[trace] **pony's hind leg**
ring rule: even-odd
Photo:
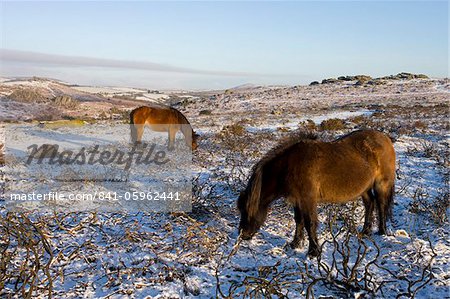
[[[131,141],[133,144],[136,143],[137,139],[137,134],[136,125],[134,124],[130,124]]]
[[[371,189],[366,192],[362,194],[362,197],[365,209],[365,219],[364,226],[362,232],[362,234],[366,235],[370,235],[372,233],[373,215],[375,204],[375,200],[376,200],[374,195],[372,189]]]
[[[299,208],[298,207],[294,207],[294,216],[296,224],[296,226],[294,238],[290,245],[292,249],[293,248],[299,248],[301,245],[304,238],[303,230],[304,228],[304,218]]]
[[[315,206],[311,206],[310,208],[303,212],[303,215],[305,227],[308,234],[309,244],[308,255],[315,257],[316,256],[320,255],[320,249],[318,244],[317,233],[317,226],[318,222],[317,217],[317,207]]]
[[[388,181],[390,180],[381,180],[375,183],[374,190],[376,198],[378,213],[378,223],[379,227],[378,234],[383,235],[387,234],[387,229],[386,224],[393,202],[393,184]]]

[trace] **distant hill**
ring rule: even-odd
[[[248,83],[240,85],[230,88],[230,90],[240,90],[253,89],[258,87],[258,85],[250,83]]]

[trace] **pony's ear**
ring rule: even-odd
[[[251,187],[251,191],[248,195],[247,203],[246,205],[248,217],[249,222],[255,215],[256,215],[259,209],[260,200],[261,188],[262,175],[262,171],[261,167],[257,167],[254,172],[253,176],[252,177]]]

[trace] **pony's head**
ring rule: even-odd
[[[192,134],[192,150],[196,150],[198,147],[198,140],[200,135],[194,132]]]
[[[261,195],[261,187],[262,171],[258,166],[254,171],[245,190],[241,192],[237,202],[237,206],[241,215],[239,226],[239,232],[242,239],[246,240],[251,239],[263,224],[267,215],[268,205],[261,205],[260,197]]]

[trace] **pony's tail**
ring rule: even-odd
[[[247,201],[247,209],[248,217],[251,218],[256,215],[259,208],[260,200],[261,189],[262,179],[262,167],[258,166],[257,165],[254,172],[252,177],[250,189],[250,193],[249,197]]]
[[[386,219],[390,219],[392,222],[393,218],[393,210],[394,200],[395,186],[395,182],[394,182],[389,190],[389,191],[387,195],[387,203],[386,201],[385,211]]]
[[[137,139],[137,130],[134,123],[134,114],[136,110],[132,110],[130,114],[130,121],[131,139],[132,143],[136,143]]]

